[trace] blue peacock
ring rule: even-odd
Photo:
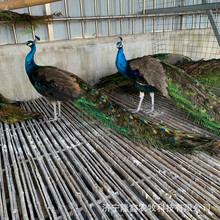
[[[39,93],[43,96],[47,98],[52,103],[54,111],[54,120],[57,120],[61,115],[61,102],[80,98],[83,96],[84,92],[79,86],[76,79],[77,77],[73,74],[67,71],[51,66],[40,66],[36,64],[34,60],[34,56],[36,51],[36,46],[35,41],[27,41],[25,44],[31,48],[31,50],[26,57],[25,66],[26,72],[31,83],[37,91]],[[37,35],[36,38],[37,40],[41,40]],[[58,106],[58,115],[57,112],[57,104]]]
[[[162,147],[164,148],[177,150],[178,149],[184,152],[189,152],[198,149],[210,150],[214,149],[218,149],[220,145],[219,141],[212,138],[204,137],[194,134],[188,134],[181,131],[169,129],[158,124],[151,123],[144,119],[136,117],[125,109],[113,102],[109,100],[108,96],[102,93],[98,90],[90,87],[87,83],[75,75],[64,70],[51,66],[38,66],[34,60],[34,55],[36,51],[36,45],[34,41],[29,41],[26,43],[31,49],[27,56],[25,63],[26,71],[31,83],[38,92],[53,102],[59,102],[69,100],[73,100],[77,108],[85,113],[93,116],[105,125],[124,135],[133,141],[142,143],[148,146]],[[57,119],[56,111],[54,109],[54,118]]]
[[[220,110],[219,99],[216,95],[209,91],[197,80],[190,76],[184,71],[170,64],[161,61],[150,56],[146,56],[131,60],[126,59],[123,49],[122,39],[120,36],[120,40],[117,44],[118,51],[116,59],[116,66],[118,70],[124,77],[119,77],[117,74],[116,77],[108,77],[101,80],[101,84],[108,85],[108,81],[110,80],[118,81],[118,83],[125,83],[125,81],[131,81],[140,93],[140,100],[137,109],[133,113],[140,111],[145,92],[146,93],[150,93],[152,104],[150,112],[154,111],[154,91],[160,92],[164,96],[175,101],[176,105],[182,108],[194,117],[196,123],[198,123],[214,131],[215,133],[220,134]]]

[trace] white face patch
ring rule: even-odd
[[[33,45],[33,44],[31,42],[26,45],[31,46]]]
[[[121,48],[122,46],[122,44],[123,43],[119,42],[116,44],[117,48]]]

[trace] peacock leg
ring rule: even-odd
[[[61,116],[61,102],[59,101],[57,101],[58,105],[58,118],[62,117]]]
[[[154,111],[154,93],[150,93],[151,101],[151,110],[147,111],[144,111],[144,113],[150,113]]]
[[[54,118],[49,119],[52,121],[57,120],[57,116],[56,105],[56,101],[50,103],[53,105],[54,113]]]
[[[140,99],[137,109],[131,113],[137,113],[141,110],[140,106],[141,107],[142,102],[144,98],[144,92],[140,92],[139,99],[140,97]]]

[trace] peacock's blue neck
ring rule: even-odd
[[[123,51],[123,48],[119,48],[116,59],[116,66],[119,72],[124,75],[129,77],[131,72],[129,68],[128,61],[127,61]]]
[[[36,66],[37,68],[37,65],[34,60],[34,55],[36,51],[36,46],[33,46],[31,49],[31,50],[26,57],[25,64],[25,66],[26,72],[29,78],[30,78],[30,75],[32,71]]]

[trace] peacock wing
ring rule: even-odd
[[[166,97],[169,98],[168,90],[167,89],[166,76],[165,71],[163,67],[160,62],[156,59],[149,56],[145,56],[141,58],[140,58],[130,61],[129,65],[132,70],[133,71],[138,70],[140,74],[142,74],[146,80],[149,85],[154,87]]]
[[[61,71],[65,74],[67,74],[65,75],[71,77],[71,81],[72,80],[77,83],[81,85],[82,84],[87,84],[86,81],[85,81],[79,77],[72,73],[68,71],[61,69],[63,70],[56,68],[58,67],[52,67]]]
[[[42,95],[48,98],[54,99],[57,100],[64,100],[73,98],[74,99],[80,98],[84,93],[79,84],[77,81],[79,81],[79,77],[78,77],[73,74],[55,67],[50,66],[42,67],[40,66],[31,72],[31,81],[36,90]]]

